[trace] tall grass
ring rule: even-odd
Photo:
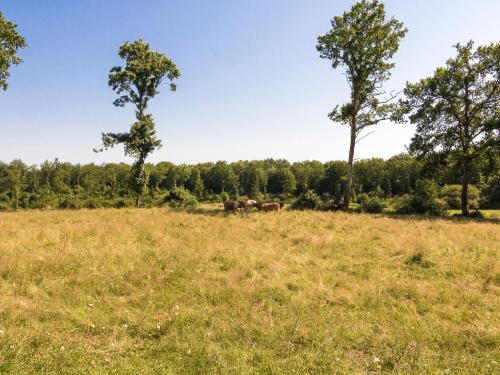
[[[254,213],[249,215],[225,215],[207,211],[187,212],[162,209],[114,209],[65,212],[25,212],[0,214],[0,374],[311,374],[388,372],[401,373],[493,373],[499,369],[500,266],[499,261],[500,227],[496,224],[438,220],[399,219],[339,213],[307,212]]]

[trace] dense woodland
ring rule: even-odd
[[[230,198],[277,199],[290,201],[311,189],[324,200],[339,198],[344,192],[347,173],[347,161],[332,161],[324,163],[317,161],[308,161],[291,163],[285,160],[268,159],[261,161],[249,161],[206,163],[190,165],[177,165],[167,162],[162,162],[155,165],[148,164],[149,182],[143,197],[143,205],[163,205],[165,197],[171,189],[182,187],[189,191],[200,201],[218,202],[226,196]],[[47,161],[38,166],[28,166],[18,159],[9,163],[0,163],[0,209],[7,210],[22,208],[42,209],[53,208],[70,208],[123,207],[134,205],[135,193],[132,166],[124,163],[99,165],[91,164],[86,165]],[[354,201],[365,194],[389,201],[394,198],[413,193],[418,180],[431,179],[445,192],[447,185],[460,184],[460,178],[452,161],[436,166],[437,161],[423,162],[403,153],[386,160],[375,158],[357,161],[354,165]],[[500,208],[500,191],[499,156],[492,155],[491,159],[484,159],[482,163],[474,166],[472,182],[480,192],[480,208]]]

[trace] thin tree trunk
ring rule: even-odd
[[[344,197],[344,209],[347,211],[349,208],[352,191],[353,170],[354,154],[355,147],[356,141],[356,126],[354,122],[351,126],[350,148],[349,149],[348,169],[347,184],[346,189]]]
[[[144,157],[140,157],[137,161],[135,166],[136,194],[137,192],[136,201],[136,207],[140,207],[141,199],[142,193],[143,195],[145,185],[148,181],[145,181],[144,170],[145,159]]]
[[[468,196],[469,174],[469,159],[465,158],[463,165],[462,185],[461,198],[461,204],[462,216],[468,216],[469,214],[468,203]]]

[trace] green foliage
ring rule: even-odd
[[[436,183],[431,180],[419,180],[416,184],[415,191],[411,197],[407,196],[402,197],[399,202],[396,203],[396,212],[400,214],[411,214],[415,213],[422,214],[428,214],[438,216],[445,214],[447,207],[446,201],[439,198],[439,190]]]
[[[411,202],[412,198],[410,194],[405,194],[401,196],[400,196],[393,200],[393,205],[395,209],[395,212],[400,215],[410,215],[415,213],[415,212],[411,204]]]
[[[119,51],[119,55],[126,63],[125,67],[115,66],[110,70],[108,85],[121,96],[115,100],[114,105],[123,107],[127,103],[133,103],[136,107],[138,111],[142,113],[147,108],[149,100],[159,94],[158,87],[166,80],[170,81],[170,87],[172,91],[176,91],[176,86],[173,80],[180,77],[180,72],[174,63],[166,56],[160,52],[151,50],[149,44],[145,42],[141,39],[137,39],[134,43],[127,42],[121,45]]]
[[[462,186],[461,200],[462,214],[468,215],[468,188],[472,164],[490,150],[498,150],[500,135],[500,79],[499,75],[500,53],[500,43],[493,43],[473,50],[473,42],[471,41],[465,45],[456,44],[457,56],[448,60],[446,66],[436,69],[433,76],[425,78],[416,83],[408,83],[405,91],[406,99],[400,103],[403,112],[408,113],[410,122],[416,125],[416,133],[411,142],[410,151],[421,159],[434,158],[439,155],[443,158],[451,154],[455,156],[461,166]]]
[[[446,201],[449,208],[454,209],[461,209],[461,197],[462,185],[446,185],[441,188],[441,192],[440,197]],[[470,208],[474,209],[478,209],[479,205],[480,193],[478,188],[471,184],[468,188],[468,203]]]
[[[7,79],[10,76],[9,69],[11,65],[18,65],[23,61],[18,57],[17,53],[19,49],[26,47],[26,41],[16,30],[17,26],[16,24],[5,19],[2,12],[0,10],[0,87],[5,91],[8,87]]]
[[[358,202],[362,211],[369,213],[382,213],[384,209],[385,209],[387,205],[385,201],[376,194],[370,195],[364,194],[358,198]]]
[[[292,205],[292,209],[305,210],[317,210],[321,208],[322,202],[319,196],[313,191],[309,189],[309,191],[302,193],[295,201]]]
[[[254,168],[251,172],[250,176],[249,185],[248,198],[256,200],[260,194],[260,184],[261,186],[260,178],[260,174],[258,170]]]
[[[486,207],[491,208],[500,209],[500,175],[495,175],[497,176],[492,177],[490,181],[484,185],[484,189],[482,189],[481,196],[481,207]]]
[[[250,192],[250,177],[253,171],[259,171],[260,188],[256,199],[278,199],[290,202],[303,193],[311,190],[325,200],[325,208],[341,209],[343,192],[346,182],[347,164],[344,160],[321,163],[316,161],[298,162],[291,164],[283,160],[268,159],[263,161],[240,161],[232,163],[202,163],[194,165],[177,165],[167,162],[144,165],[150,177],[147,188],[141,198],[143,207],[161,204],[166,193],[176,187],[182,187],[190,191],[199,201],[221,202],[221,193],[227,200],[248,197]],[[87,200],[93,200],[90,206],[128,207],[134,204],[137,194],[134,173],[134,167],[126,164],[84,165],[65,163],[59,161],[45,162],[38,166],[28,166],[17,159],[8,164],[0,162],[0,194],[3,209],[48,209],[85,207]],[[420,163],[408,155],[400,155],[385,161],[376,159],[362,160],[355,164],[354,177],[357,203],[364,197],[378,197],[385,200],[392,199],[398,207],[399,197],[413,193]],[[499,204],[498,183],[495,179],[495,168],[481,168],[474,176],[472,182],[481,189],[481,208],[494,207]],[[448,185],[458,184],[453,169],[446,167],[443,176],[436,180],[439,184]],[[297,187],[292,194],[281,192],[286,179],[297,181]]]
[[[126,155],[134,157],[136,160],[133,166],[133,172],[137,197],[136,205],[140,205],[140,199],[144,192],[149,180],[149,174],[145,166],[145,161],[148,155],[161,146],[161,141],[157,138],[152,115],[144,113],[150,100],[159,93],[158,88],[160,84],[166,80],[170,81],[171,90],[175,92],[176,86],[172,81],[180,76],[180,72],[172,61],[162,53],[150,49],[149,44],[140,39],[132,43],[126,42],[120,47],[119,56],[126,61],[125,67],[116,66],[111,69],[108,84],[120,97],[113,102],[115,106],[122,107],[127,103],[133,103],[136,108],[136,122],[131,125],[129,132],[123,133],[102,133],[102,147],[95,150],[96,152],[111,148],[123,143]]]
[[[200,171],[198,168],[194,168],[191,172],[189,179],[187,183],[187,186],[191,193],[198,197],[203,197],[204,187],[203,179],[201,177]]]
[[[198,202],[195,196],[191,194],[188,190],[181,187],[175,187],[167,193],[164,199],[164,203],[167,203],[170,207],[175,208],[193,208],[197,206]]]
[[[389,101],[395,97],[383,99],[379,98],[386,93],[380,89],[383,83],[388,80],[395,63],[388,62],[398,50],[400,41],[407,32],[402,23],[394,18],[386,20],[385,5],[377,0],[362,0],[352,6],[351,10],[335,17],[331,22],[332,28],[327,34],[318,37],[317,49],[321,58],[331,59],[332,68],[345,67],[345,74],[351,90],[350,102],[340,106],[336,106],[329,116],[332,121],[349,125],[351,130],[350,145],[348,164],[348,175],[345,192],[345,207],[348,208],[352,189],[352,171],[354,160],[354,149],[357,140],[363,130],[380,122],[394,117],[396,106]]]

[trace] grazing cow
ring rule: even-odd
[[[244,209],[246,211],[251,211],[253,207],[255,207],[257,202],[254,200],[247,200],[246,202],[245,200]],[[241,205],[240,206],[241,208]]]
[[[284,201],[280,201],[279,204],[281,210],[285,205],[285,202]]]
[[[238,203],[238,208],[245,208],[246,206],[246,201],[240,201],[236,202]]]
[[[248,207],[252,208],[256,206],[257,202],[258,201],[252,200],[247,200],[246,203],[247,203],[247,207]]]
[[[237,201],[231,201],[229,200],[224,202],[224,211],[231,212],[236,212],[236,211],[239,207],[239,202]]]
[[[262,210],[266,212],[269,211],[279,211],[280,207],[280,204],[278,203],[263,203],[262,206]]]

